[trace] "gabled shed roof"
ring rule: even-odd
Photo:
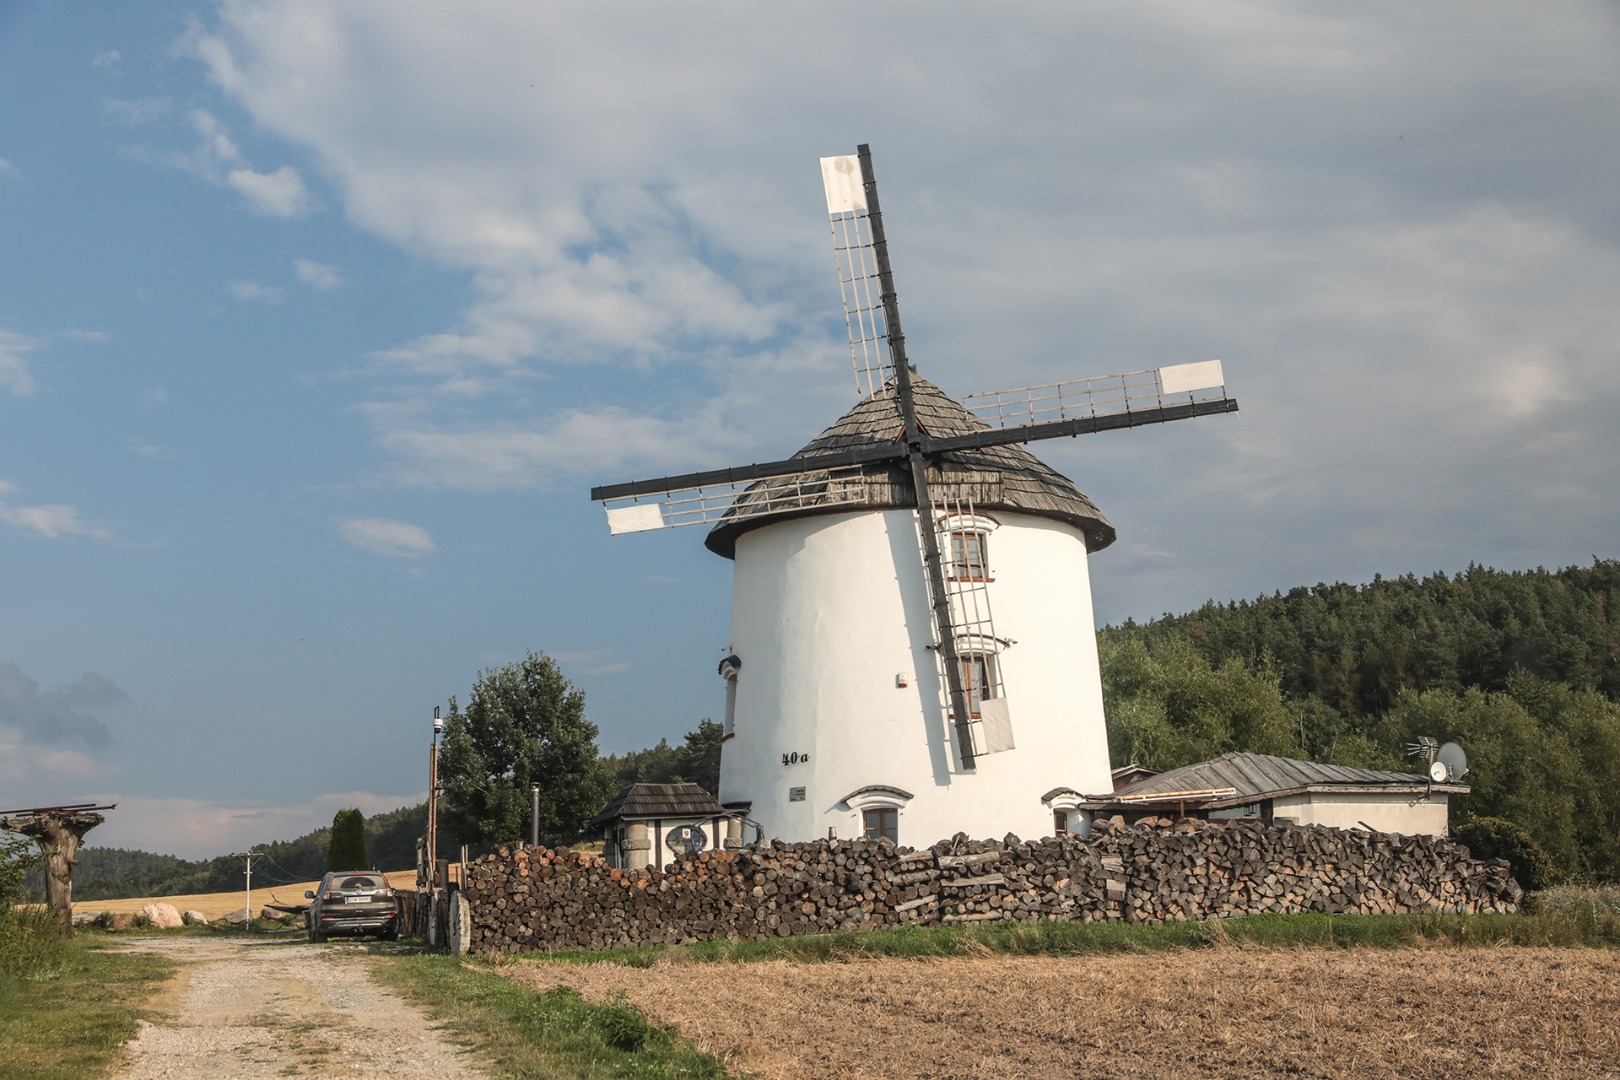
[[[929,473],[930,487],[938,501],[959,500],[982,510],[1013,510],[1067,522],[1083,531],[1088,552],[1096,552],[1115,540],[1115,528],[1075,484],[1014,443],[941,454]],[[881,462],[865,467],[862,474],[866,488],[864,501],[854,506],[843,500],[821,508],[802,499],[790,508],[741,518],[731,509],[715,524],[704,541],[709,550],[729,558],[734,556],[736,539],[742,532],[781,520],[819,513],[915,507],[916,501],[909,469],[901,462]],[[858,404],[798,452],[796,458],[853,446],[895,443],[904,427],[892,384]],[[991,427],[924,378],[912,374],[913,400],[919,423],[930,436],[941,437],[987,430]],[[771,481],[760,481],[742,492],[733,507],[744,507],[762,497]]]
[[[1179,793],[1208,792],[1230,789],[1233,794],[1196,799],[1208,808],[1215,809],[1303,791],[1339,788],[1360,791],[1383,788],[1397,790],[1425,789],[1448,794],[1465,794],[1470,788],[1460,784],[1430,784],[1429,777],[1420,774],[1339,766],[1255,753],[1234,752],[1206,761],[1184,766],[1129,784],[1112,794],[1116,798],[1148,799],[1155,795],[1172,796]]]
[[[616,819],[651,818],[707,817],[723,815],[727,812],[710,793],[695,783],[656,784],[652,783],[633,783],[624,787],[593,821],[594,826]]]

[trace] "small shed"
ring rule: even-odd
[[[592,823],[604,840],[604,857],[615,868],[638,869],[648,866],[661,867],[682,853],[738,846],[741,824],[707,791],[695,783],[633,783],[623,788]]]
[[[1255,819],[1278,824],[1313,824],[1407,834],[1448,835],[1449,797],[1469,793],[1467,784],[1431,782],[1427,776],[1403,772],[1345,767],[1261,754],[1235,752],[1129,782],[1110,794],[1091,798],[1083,807],[1095,814],[1120,815],[1129,820],[1164,814],[1202,817],[1212,820]]]

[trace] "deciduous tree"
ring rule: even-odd
[[[445,795],[445,816],[453,831],[465,842],[479,844],[512,842],[528,835],[531,784],[540,785],[540,837],[547,843],[571,840],[607,802],[611,780],[597,762],[597,727],[585,717],[585,695],[571,684],[551,657],[531,651],[523,660],[479,673],[464,713],[452,697],[440,754],[439,774]]]

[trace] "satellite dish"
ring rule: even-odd
[[[1468,771],[1467,756],[1461,747],[1453,742],[1448,742],[1439,747],[1434,765],[1443,766],[1446,772],[1445,780],[1454,782],[1461,779]]]
[[[1436,783],[1446,783],[1451,779],[1449,770],[1445,763],[1438,760],[1429,764],[1429,774],[1430,780]]]

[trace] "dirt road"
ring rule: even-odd
[[[455,1046],[417,1010],[381,987],[369,975],[370,958],[365,946],[348,942],[313,946],[300,941],[235,941],[195,937],[132,940],[129,947],[160,952],[183,964],[179,974],[152,1004],[163,1018],[143,1025],[127,1049],[130,1059],[119,1080],[176,1080],[340,1075],[350,1080],[417,1077],[454,1080],[479,1076],[467,1052]]]

